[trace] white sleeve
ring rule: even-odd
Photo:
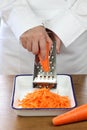
[[[29,29],[36,26],[41,25],[42,25],[42,22],[40,18],[38,18],[31,8],[29,2],[26,0],[7,0],[9,1],[13,1],[7,5],[9,6],[6,6],[5,4],[5,8],[2,9],[1,13],[2,17],[4,20],[8,25],[11,29],[18,40],[19,40],[19,39],[21,35],[22,34]]]
[[[54,20],[48,21],[47,22],[47,28],[48,28],[57,34],[58,36],[62,41],[66,47],[68,46],[76,39],[84,32],[87,30],[87,0],[76,0],[76,1],[72,6],[68,8],[60,18],[60,20],[58,16],[57,18],[57,14],[53,19]]]

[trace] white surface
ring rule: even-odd
[[[69,109],[64,108],[64,109],[59,108],[57,109],[53,108],[55,109],[31,109],[24,110],[26,109],[21,109],[15,106],[14,102],[19,99],[21,100],[24,96],[25,95],[30,92],[35,91],[33,90],[37,89],[32,87],[33,76],[25,75],[23,76],[19,75],[21,76],[17,76],[15,82],[14,87],[15,89],[13,98],[13,102],[12,106],[15,111],[16,111],[17,115],[26,116],[47,116],[58,115],[58,113],[61,113]],[[51,91],[64,96],[68,96],[71,102],[71,107],[69,108],[71,108],[75,107],[76,103],[74,98],[74,94],[73,92],[71,80],[70,76],[66,75],[57,75],[57,85],[56,89],[51,89]]]

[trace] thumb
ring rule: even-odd
[[[51,48],[53,43],[51,39],[47,33],[46,38],[46,39],[49,44],[49,51]]]
[[[61,45],[61,40],[57,37],[59,36],[54,35],[54,37],[56,41],[56,51],[59,55],[60,51]]]

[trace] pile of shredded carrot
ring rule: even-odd
[[[23,108],[69,108],[70,106],[70,101],[67,96],[61,96],[50,91],[50,89],[44,88],[40,88],[42,89],[38,89],[31,93],[28,93],[23,99],[19,101],[19,106],[21,106]]]
[[[50,71],[50,67],[49,56],[49,43],[47,41],[46,46],[46,54],[45,59],[42,59],[41,54],[41,53],[38,54],[40,62],[41,65],[44,72],[49,72]]]

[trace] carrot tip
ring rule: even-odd
[[[60,115],[53,118],[52,121],[53,125],[60,125],[72,123],[81,121],[86,120],[87,120],[87,104],[83,104],[85,105],[82,105],[78,107],[77,107],[72,110]]]
[[[41,57],[41,53],[38,54],[40,62],[41,65],[44,72],[49,72],[50,71],[50,67],[49,56],[49,45],[47,41],[46,48],[46,55],[44,59]]]

